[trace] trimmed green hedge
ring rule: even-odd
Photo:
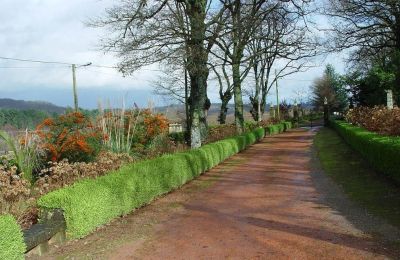
[[[67,225],[67,234],[69,238],[77,238],[85,236],[97,227],[107,223],[114,218],[129,213],[134,209],[142,206],[150,202],[157,197],[181,186],[190,180],[213,167],[234,154],[266,136],[264,128],[259,128],[249,133],[212,143],[191,151],[162,156],[157,158],[128,165],[105,176],[94,179],[80,181],[71,186],[57,190],[45,195],[38,200],[38,205],[44,209],[59,208],[63,209]]]
[[[278,134],[284,131],[284,125],[282,124],[274,124],[276,125],[272,125],[265,127],[265,129],[267,134],[270,135]]]
[[[13,216],[9,215],[0,216],[0,259],[24,259],[24,255],[26,248],[23,238],[23,235],[20,227],[15,220]]]
[[[284,131],[290,130],[292,127],[292,122],[286,121],[282,123],[284,124]]]
[[[331,121],[330,126],[337,131],[342,138],[355,150],[361,154],[377,171],[388,176],[400,185],[400,137],[393,137],[380,135],[342,121]]]
[[[266,127],[265,130],[268,135],[272,135],[281,133],[288,130],[292,128],[292,123],[290,122],[285,122],[287,121],[278,124],[272,125]]]
[[[226,159],[265,137],[266,129],[258,128],[251,132],[205,145],[200,148],[185,152],[162,156],[157,158],[136,163],[125,166],[105,176],[94,179],[80,181],[68,187],[54,191],[45,195],[38,200],[38,205],[44,209],[62,208],[67,226],[67,234],[69,238],[79,238],[85,236],[97,227],[107,223],[114,218],[128,213],[135,209],[149,203],[154,199],[179,187],[195,177],[217,165]],[[281,133],[284,127],[282,123],[277,128]]]

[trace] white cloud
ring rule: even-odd
[[[101,15],[106,7],[114,4],[112,0],[103,1],[91,0],[32,0],[28,1],[16,0],[3,0],[0,11],[0,56],[27,59],[44,60],[83,64],[89,62],[100,65],[115,65],[119,60],[109,55],[105,55],[97,49],[100,36],[103,32],[101,30],[87,27],[84,22],[91,18]],[[11,88],[22,89],[29,85],[59,88],[68,88],[71,84],[71,67],[59,65],[26,63],[0,60],[0,67],[30,67],[28,68],[0,68],[0,89]],[[135,73],[132,77],[123,78],[117,71],[112,69],[89,67],[87,68],[78,68],[77,73],[78,84],[82,88],[92,88],[110,86],[117,89],[150,89],[148,80],[152,78],[154,66]]]
[[[86,27],[84,22],[91,18],[97,17],[104,13],[105,8],[113,5],[116,1],[110,0],[8,0],[2,0],[0,11],[0,56],[27,59],[45,60],[84,64],[88,62],[103,65],[114,65],[119,61],[111,55],[106,55],[97,49],[100,36],[105,34],[102,30]],[[5,94],[26,97],[30,95],[51,101],[55,96],[47,94],[50,90],[68,92],[72,84],[71,67],[47,64],[35,64],[0,60],[0,91]],[[92,90],[100,93],[102,89],[107,89],[108,94],[111,88],[118,92],[139,90],[143,103],[147,102],[147,98],[151,93],[151,82],[157,74],[155,65],[137,72],[132,76],[124,78],[115,70],[93,67],[81,68],[77,70],[78,89]],[[282,98],[292,98],[294,89],[306,89],[314,78],[322,75],[323,67],[311,69],[307,72],[289,76],[290,80],[284,80],[280,81]],[[214,83],[210,83],[209,94],[213,102],[218,102],[218,93]],[[331,63],[341,71],[343,66],[341,60],[337,60],[332,56],[322,64]],[[61,104],[73,104],[68,95],[63,103],[60,97],[57,102]],[[29,68],[3,68],[1,67],[31,67]],[[85,101],[88,107],[93,101]],[[321,25],[326,21],[320,20]]]

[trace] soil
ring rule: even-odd
[[[313,162],[312,141],[315,131],[300,129],[279,135],[266,138],[245,151],[234,156],[184,187],[161,198],[129,215],[117,219],[83,239],[69,242],[62,245],[53,245],[48,253],[42,258],[49,259],[60,258],[73,259],[262,259],[400,259],[400,248],[393,244],[373,228],[366,230],[360,225],[355,225],[351,220],[356,219],[363,223],[363,215],[349,217],[350,211],[343,212],[326,199],[331,191],[322,185],[336,185],[325,180],[323,174]],[[348,203],[346,196],[335,196],[335,203]],[[38,257],[30,256],[32,260]],[[342,192],[338,188],[335,192]]]

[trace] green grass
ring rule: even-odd
[[[13,260],[20,259],[24,259],[24,254],[26,247],[23,238],[22,232],[20,226],[16,222],[14,218],[10,215],[2,215],[0,218],[0,259],[8,259]]]
[[[378,134],[342,121],[330,121],[330,126],[356,151],[361,154],[364,159],[368,161],[371,166],[379,173],[390,178],[400,186],[400,137],[392,136],[387,136]]]
[[[321,164],[325,173],[330,176],[333,180],[341,186],[346,194],[352,199],[364,207],[370,212],[385,219],[394,226],[400,227],[400,187],[391,180],[373,171],[371,166],[355,151],[348,146],[340,136],[330,129],[324,128],[316,134],[314,141]]]

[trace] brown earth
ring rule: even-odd
[[[44,258],[91,259],[286,259],[400,259],[400,249],[385,242],[376,234],[365,233],[340,212],[324,201],[324,189],[316,188],[314,174],[318,175],[312,162],[311,148],[314,131],[296,130],[287,133],[267,138],[243,152],[233,157],[181,189],[165,196],[127,216],[118,219],[83,239],[69,242],[58,247],[54,245]]]

